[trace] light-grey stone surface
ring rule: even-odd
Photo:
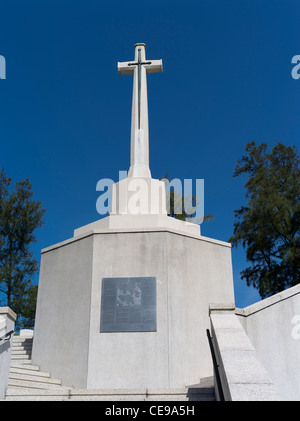
[[[298,285],[245,308],[235,310],[238,316],[256,350],[258,357],[266,368],[279,394],[280,400],[287,401],[300,401],[300,335],[294,334],[300,331],[300,285]]]
[[[208,302],[234,302],[230,245],[200,236],[178,233],[168,229],[155,231],[148,230],[139,232],[124,232],[105,231],[74,238],[45,250],[42,255],[32,362],[62,381],[67,386],[92,389],[105,388],[180,388],[198,383],[200,378],[212,376],[212,363],[205,329],[209,327]],[[155,276],[157,280],[157,332],[100,333],[100,310],[102,277]]]
[[[269,375],[262,363],[260,362],[255,349],[238,319],[233,310],[223,309],[221,305],[217,310],[214,305],[210,310],[211,327],[214,346],[220,374],[223,392],[226,400],[239,401],[263,400],[270,401],[274,401],[279,400],[279,396]]]
[[[10,339],[4,341],[0,341],[0,399],[4,398],[8,382],[11,357],[12,342],[13,334]],[[17,316],[9,307],[0,307],[0,337],[2,337],[7,333],[14,329],[14,327]]]

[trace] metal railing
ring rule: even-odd
[[[14,330],[10,330],[12,331],[7,332],[5,335],[0,338],[0,342],[2,341],[4,342],[10,340],[11,337],[14,332]]]
[[[216,382],[217,384],[217,389],[220,401],[225,401],[222,385],[219,370],[219,365],[217,362],[216,356],[212,339],[209,329],[206,329],[206,331],[210,348],[211,352],[214,370]]]

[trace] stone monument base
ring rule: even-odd
[[[205,330],[210,327],[208,310],[210,302],[234,303],[234,299],[230,244],[200,236],[199,227],[161,215],[134,216],[134,220],[129,216],[115,215],[76,230],[73,238],[42,250],[32,363],[62,380],[63,385],[89,389],[180,388],[199,383],[200,378],[213,376],[213,369]],[[107,306],[103,307],[104,293]],[[132,331],[137,325],[140,331]],[[109,331],[112,322],[114,331]],[[119,318],[116,324],[113,317]]]

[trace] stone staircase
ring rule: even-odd
[[[50,373],[40,371],[38,366],[31,365],[31,355],[33,338],[23,337],[14,335],[13,339],[9,377],[5,400],[7,401],[28,400],[63,400],[69,396],[70,388],[61,386],[61,381],[56,379],[51,378]]]
[[[52,378],[50,373],[40,371],[39,367],[31,364],[32,338],[23,337],[14,335],[13,340],[9,380],[5,400],[8,401],[77,401],[176,401],[215,401],[213,382],[211,378],[202,380],[199,384],[187,388],[177,389],[121,389],[117,390],[101,389],[75,389],[71,387],[62,386],[61,381]]]

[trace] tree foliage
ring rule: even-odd
[[[279,143],[269,152],[267,144],[263,143],[257,146],[255,142],[247,143],[245,150],[247,154],[238,161],[234,171],[234,177],[242,175],[248,175],[248,179],[245,185],[247,204],[235,211],[234,234],[229,240],[235,246],[241,243],[246,250],[247,261],[251,262],[251,266],[242,271],[241,276],[247,283],[258,289],[261,296],[263,298],[300,283],[300,158],[295,147],[285,146]]]
[[[166,196],[168,216],[184,221],[188,221],[192,218],[192,223],[198,223],[210,221],[215,218],[211,215],[205,215],[199,218],[196,218],[195,215],[196,214],[195,210],[199,204],[200,199],[194,194],[189,197],[183,195],[181,191],[176,191],[172,188],[166,188]],[[160,179],[168,183],[171,183],[173,179],[168,176],[168,174],[164,174]]]
[[[33,258],[33,254],[30,248],[31,243],[36,241],[34,231],[43,224],[43,215],[45,211],[42,207],[41,202],[32,200],[33,194],[31,190],[31,185],[28,179],[15,183],[13,190],[11,186],[11,179],[6,177],[3,167],[0,172],[0,283],[1,303],[10,307],[17,313],[18,317],[16,324],[17,327],[32,327],[34,318],[35,305],[37,289],[32,283],[33,278],[37,270],[37,261]]]

